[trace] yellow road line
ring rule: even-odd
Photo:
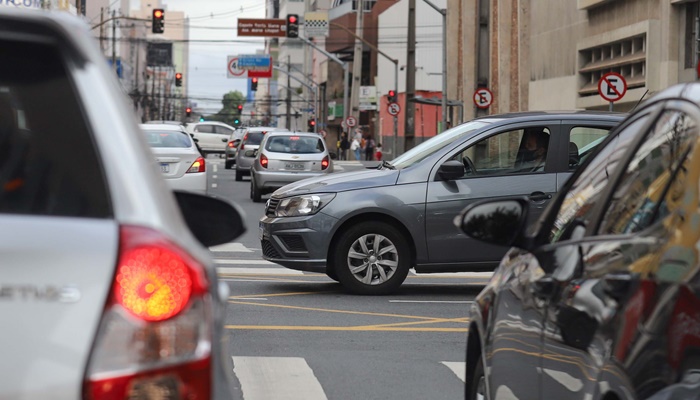
[[[364,326],[366,328],[376,328],[374,329],[386,328],[402,326],[410,326],[424,324],[454,323],[465,323],[469,322],[469,318],[444,318],[446,319],[435,320],[417,321],[397,323],[372,325]]]
[[[247,295],[235,296],[231,296],[227,299],[231,300],[235,300],[241,298],[246,298],[269,297],[273,297],[292,296],[299,295],[316,294],[320,294],[331,293],[329,292],[286,292],[288,293],[283,293],[261,294]]]

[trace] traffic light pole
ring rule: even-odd
[[[340,64],[344,71],[344,95],[343,102],[344,106],[343,115],[343,121],[346,121],[348,116],[349,100],[348,96],[349,80],[349,75],[348,64],[332,54],[323,49],[319,47],[314,43],[305,37],[299,36],[298,38],[304,42],[317,50],[326,56],[330,59]]]

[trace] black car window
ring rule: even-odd
[[[589,222],[594,208],[621,158],[632,141],[647,120],[648,114],[644,114],[624,127],[614,138],[591,159],[585,170],[578,176],[564,197],[551,229],[550,240],[554,242],[567,239],[565,233],[569,227],[575,226],[574,221],[586,226]]]
[[[322,153],[325,149],[321,139],[312,137],[292,136],[277,136],[269,138],[266,142],[265,149],[272,152],[286,153],[305,154]]]
[[[253,132],[248,132],[245,137],[244,140],[246,144],[255,145],[259,145],[264,137],[264,136],[266,132],[260,131],[251,131]]]
[[[546,126],[510,130],[490,136],[464,149],[450,159],[463,162],[465,169],[465,177],[476,176],[483,176],[504,175],[526,173],[544,173],[548,152],[550,137],[550,131]]]
[[[147,130],[145,133],[150,147],[159,148],[188,148],[192,146],[191,141],[188,135],[182,132],[176,131],[155,131]]]
[[[676,173],[694,148],[696,133],[695,120],[684,113],[673,110],[668,110],[661,114],[649,134],[634,155],[617,185],[600,224],[599,234],[622,234],[638,232],[653,224],[659,217],[665,215],[667,211],[665,200],[666,194],[677,175]]]
[[[609,134],[610,128],[575,126],[570,130],[569,139],[569,150],[568,167],[570,171],[574,170],[585,161],[585,160],[605,138]]]
[[[0,213],[102,218],[109,217],[111,213],[107,187],[97,151],[62,56],[53,46],[41,44],[0,40],[0,53],[2,57],[0,64]]]

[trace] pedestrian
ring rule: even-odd
[[[347,151],[350,147],[350,144],[345,133],[342,133],[341,138],[339,142],[339,153],[340,160],[347,160]]]
[[[381,143],[378,143],[376,149],[375,156],[375,160],[380,161],[382,161],[382,147]]]
[[[358,136],[355,136],[352,141],[352,142],[350,146],[350,150],[354,152],[355,158],[358,162],[360,160],[361,152],[360,142],[357,137]]]
[[[374,155],[375,143],[374,139],[370,137],[366,142],[365,147],[365,160],[368,161],[372,161]]]

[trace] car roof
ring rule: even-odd
[[[261,131],[269,132],[276,131],[274,132],[280,131],[284,132],[288,132],[288,130],[284,128],[272,127],[257,126],[255,127],[251,127],[245,128],[247,131],[252,132],[263,132]]]
[[[143,124],[158,124],[179,125],[183,125],[183,123],[179,121],[169,120],[150,120],[152,121],[147,121]]]
[[[183,128],[181,125],[167,124],[141,124],[140,127],[144,130],[174,131],[183,132]]]
[[[542,120],[560,119],[565,120],[578,120],[582,119],[589,120],[614,121],[621,121],[629,114],[625,113],[601,111],[583,110],[551,110],[549,111],[536,111],[516,112],[490,115],[474,119],[481,121],[495,123],[512,123],[533,121]]]
[[[273,136],[306,136],[313,137],[322,138],[322,136],[316,133],[310,132],[302,132],[280,131],[272,131],[267,135],[268,137]]]

